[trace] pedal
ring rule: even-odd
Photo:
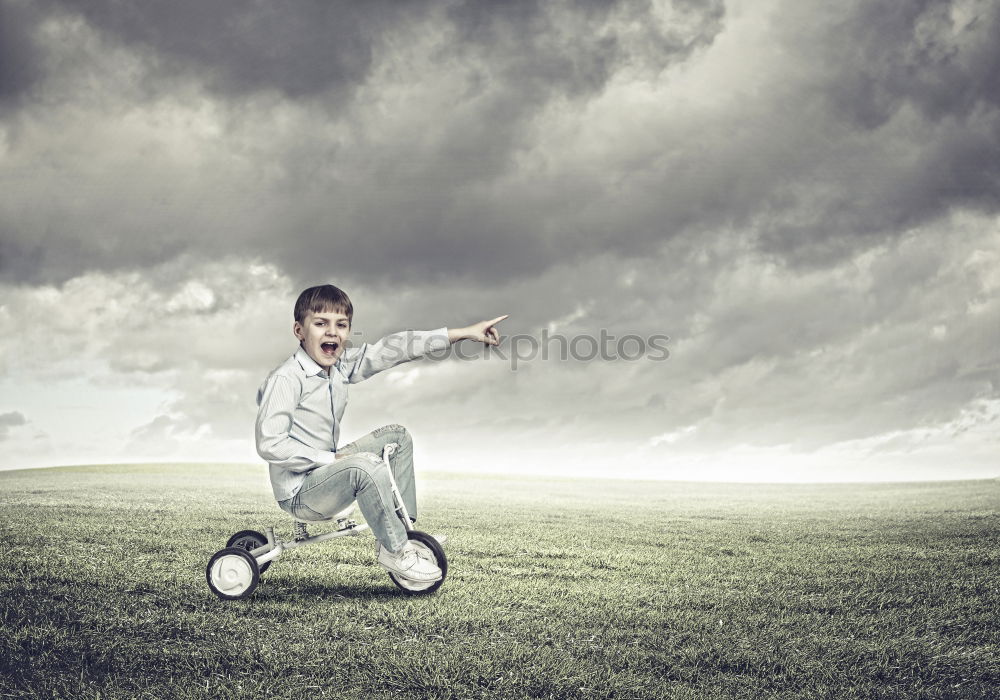
[[[302,541],[309,538],[309,534],[306,527],[306,523],[301,521],[295,521],[293,531],[295,541]]]

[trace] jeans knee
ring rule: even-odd
[[[403,425],[394,424],[393,427],[396,432],[398,442],[401,448],[407,447],[412,445],[412,438],[408,430]]]
[[[397,424],[390,424],[379,428],[373,433],[375,437],[379,437],[388,436],[390,442],[396,442],[402,448],[412,446],[412,439],[409,432],[404,426]]]

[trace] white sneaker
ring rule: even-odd
[[[408,580],[422,582],[432,582],[442,579],[442,572],[440,568],[430,561],[419,556],[414,546],[408,542],[401,551],[394,554],[383,547],[378,547],[378,563],[390,572]]]

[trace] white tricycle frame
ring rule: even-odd
[[[337,530],[317,535],[308,535],[305,521],[294,519],[294,538],[289,541],[282,540],[275,535],[273,527],[268,527],[265,534],[252,530],[239,531],[230,537],[226,546],[211,557],[206,568],[206,577],[209,587],[220,599],[231,600],[249,597],[259,584],[260,577],[278,557],[285,552],[305,545],[319,543],[343,537],[356,536],[370,527],[366,524],[359,524],[349,517],[354,507],[353,503],[348,509],[327,520],[336,520]],[[428,582],[411,581],[389,571],[390,578],[400,589],[409,594],[427,594],[436,591],[442,584],[447,573],[447,559],[441,546],[435,538],[428,534],[411,528],[411,520],[395,481],[389,459],[399,446],[395,443],[389,443],[383,448],[382,459],[388,470],[396,513],[406,528],[409,541],[418,551],[419,555],[434,562],[443,571],[440,579]]]

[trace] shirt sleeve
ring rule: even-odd
[[[416,331],[410,330],[388,335],[373,344],[365,344],[357,348],[350,348],[345,351],[342,363],[342,371],[352,384],[360,382],[380,372],[405,362],[416,359],[430,352],[446,349],[450,345],[447,327],[429,331]]]
[[[334,452],[316,449],[290,436],[294,412],[298,402],[299,396],[291,379],[278,375],[272,375],[258,394],[259,407],[255,428],[256,447],[259,455],[270,464],[294,472],[307,472],[318,466],[333,463],[336,457]]]

